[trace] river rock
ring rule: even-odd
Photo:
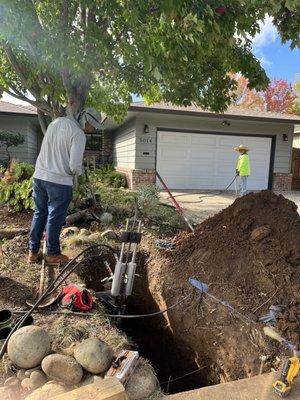
[[[30,378],[26,378],[22,380],[21,384],[22,388],[28,390],[32,390],[32,384]]]
[[[58,354],[52,354],[44,358],[42,362],[42,369],[46,375],[52,379],[57,381],[62,382],[68,385],[76,385],[81,381],[83,374],[82,368],[80,364],[73,358],[69,356]]]
[[[99,233],[98,232],[94,232],[96,233],[93,233],[89,235],[89,239],[92,241],[96,241],[100,239],[101,237]]]
[[[7,387],[0,387],[0,399],[3,400],[12,400],[13,398],[13,392],[11,388]]]
[[[90,235],[90,233],[87,229],[83,228],[81,230],[80,228],[79,235],[82,236],[86,236]]]
[[[126,392],[129,399],[132,400],[147,399],[158,389],[157,379],[153,371],[152,367],[148,364],[140,364],[136,369],[132,375],[126,386]]]
[[[12,335],[8,343],[7,351],[9,357],[14,364],[21,368],[32,368],[38,366],[46,355],[49,354],[51,347],[51,343],[50,338],[47,332],[43,329],[37,326],[26,326],[19,329]]]
[[[104,372],[109,369],[113,358],[113,350],[104,342],[96,338],[89,338],[78,344],[75,348],[74,352],[74,356],[78,363],[86,370],[94,374],[99,374]]]
[[[32,373],[32,372],[36,371],[40,371],[41,369],[40,365],[34,368],[29,369],[25,371],[25,377],[30,377]]]
[[[26,378],[25,372],[27,372],[23,369],[22,369],[20,370],[19,370],[17,374],[17,378],[21,381]]]
[[[67,392],[66,388],[59,384],[54,382],[48,382],[48,383],[41,387],[41,388],[37,389],[30,394],[30,395],[26,397],[26,400],[46,400],[50,399],[55,396],[57,396],[63,394]]]
[[[30,379],[34,386],[35,385],[36,387],[40,387],[42,386],[47,382],[47,378],[45,374],[41,371],[33,371],[30,376]]]

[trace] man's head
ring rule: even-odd
[[[96,130],[101,128],[101,115],[96,109],[92,108],[87,108],[79,114],[78,121],[85,133],[92,133]]]
[[[239,152],[241,154],[247,154],[247,153],[249,150],[249,148],[243,145],[241,145],[239,146],[234,148],[234,150]]]

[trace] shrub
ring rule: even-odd
[[[34,166],[25,162],[21,162],[19,163],[13,163],[11,167],[11,172],[13,175],[15,179],[15,181],[20,182],[27,180],[31,178],[34,172]]]
[[[96,170],[95,171],[90,173],[90,180],[94,181],[96,185],[97,181],[99,181],[105,185],[107,186],[116,188],[125,187],[126,183],[125,175],[115,170],[113,166],[110,164],[108,164]]]
[[[24,136],[18,133],[10,132],[11,131],[0,130],[0,147],[3,147],[7,155],[7,160],[5,160],[1,161],[2,165],[6,167],[8,167],[11,157],[10,153],[8,149],[11,147],[16,147],[24,143],[25,139]]]
[[[34,205],[33,200],[32,194],[33,190],[33,178],[32,178],[19,182],[8,183],[4,181],[0,181],[0,203],[4,204],[14,211],[18,212],[32,210]]]

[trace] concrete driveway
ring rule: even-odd
[[[194,221],[198,223],[227,207],[234,202],[236,197],[234,192],[228,192],[221,194],[218,192],[212,192],[188,191],[184,192],[180,191],[172,191],[172,193],[183,209],[186,210],[186,214]],[[292,192],[287,192],[281,193],[287,198],[296,203],[298,207],[298,212],[300,212],[300,191],[294,191]],[[167,192],[162,192],[161,197],[164,201],[169,203]]]

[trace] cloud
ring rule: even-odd
[[[252,41],[254,50],[255,49],[265,47],[272,43],[274,43],[278,37],[278,33],[276,27],[274,26],[272,17],[268,16],[266,16],[264,20],[259,22],[260,29],[260,33],[256,34]]]

